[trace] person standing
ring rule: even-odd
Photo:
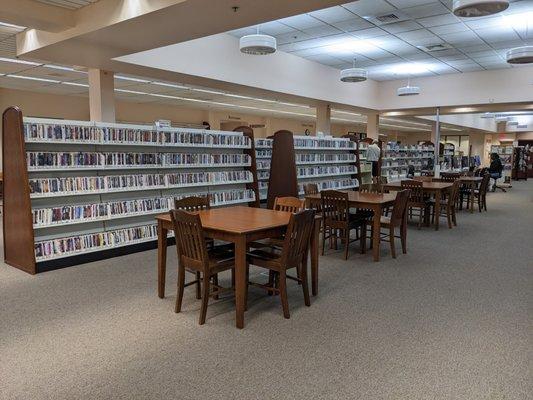
[[[372,164],[372,176],[373,178],[377,178],[379,173],[378,169],[378,164],[381,154],[381,150],[379,146],[378,147],[378,142],[379,141],[375,140],[368,146],[367,153],[367,161],[370,161]]]

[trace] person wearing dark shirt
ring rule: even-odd
[[[489,173],[491,178],[494,179],[494,184],[491,191],[495,191],[496,187],[496,180],[502,177],[503,165],[499,156],[497,153],[491,153],[490,157],[491,161],[489,168]]]

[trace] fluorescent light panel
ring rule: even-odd
[[[60,81],[56,80],[49,79],[36,77],[27,76],[21,75],[17,75],[7,74],[6,76],[11,78],[15,78],[20,79],[38,81],[52,83],[60,83]]]
[[[39,63],[18,59],[14,59],[10,58],[0,57],[0,61],[27,65],[38,66],[42,65],[43,64]]]

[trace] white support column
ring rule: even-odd
[[[439,162],[440,142],[440,109],[441,108],[437,107],[436,112],[436,120],[432,127],[432,140],[435,144],[434,153],[434,176],[439,179],[440,175],[440,166]]]
[[[88,73],[89,87],[90,121],[107,122],[115,122],[114,84],[114,74],[115,73],[98,69],[89,69]]]
[[[316,133],[321,132],[325,135],[331,135],[331,108],[329,104],[325,103],[321,103],[316,109],[317,120],[316,127]]]
[[[379,113],[368,113],[367,116],[367,137],[370,138],[378,140],[379,138]]]

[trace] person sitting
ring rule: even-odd
[[[494,179],[494,183],[492,187],[492,191],[494,192],[497,187],[497,183],[496,185],[497,179],[498,179],[502,177],[503,165],[499,156],[497,153],[491,153],[490,157],[491,161],[490,165],[488,170],[491,178]],[[505,191],[503,188],[501,190]]]

